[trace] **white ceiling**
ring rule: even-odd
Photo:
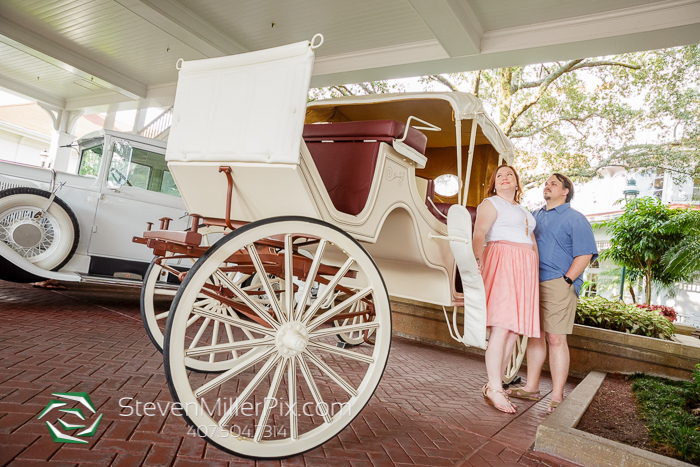
[[[319,32],[325,35],[325,44],[318,50],[313,82],[315,86],[508,66],[700,43],[700,0],[643,1],[639,0],[357,0],[0,0],[0,87],[58,108],[81,109],[131,108],[172,103],[177,75],[175,64],[180,57],[187,60],[241,53],[308,39]]]

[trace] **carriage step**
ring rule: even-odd
[[[143,232],[143,239],[154,239],[172,242],[187,246],[200,246],[202,239],[202,234],[197,232],[187,231],[152,230]]]

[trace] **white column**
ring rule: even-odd
[[[69,146],[75,139],[75,129],[78,118],[82,115],[83,110],[69,111],[62,109],[58,109],[38,103],[50,116],[53,124],[51,144],[49,150],[46,167],[65,172],[67,170],[71,153],[71,148],[62,146]]]
[[[116,110],[111,110],[111,107],[106,114],[104,123],[103,128],[107,130],[114,130],[115,120],[116,114]]]
[[[139,108],[136,113],[133,128],[133,134],[137,134],[143,129],[146,124],[146,119],[148,108]]]
[[[71,149],[70,147],[63,147],[71,144],[75,139],[75,135],[70,134],[62,131],[52,131],[52,136],[47,166],[48,168],[52,168],[60,172],[66,172],[70,161]]]

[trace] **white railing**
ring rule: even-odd
[[[138,132],[139,135],[149,138],[155,139],[170,127],[172,122],[173,107],[171,106]]]
[[[680,290],[684,290],[692,292],[700,292],[700,284],[696,283],[692,284],[684,283],[677,283],[677,288]]]
[[[600,251],[608,249],[610,246],[610,241],[597,241],[596,244],[598,251]]]

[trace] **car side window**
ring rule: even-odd
[[[78,175],[87,177],[96,178],[98,174],[103,152],[103,145],[101,142],[100,144],[82,149],[80,155],[80,163],[78,173]]]
[[[140,148],[134,147],[132,152],[131,163],[129,169],[128,181],[130,185],[151,191],[158,192],[174,196],[181,196],[176,186],[165,161],[165,155],[157,152],[150,151]]]

